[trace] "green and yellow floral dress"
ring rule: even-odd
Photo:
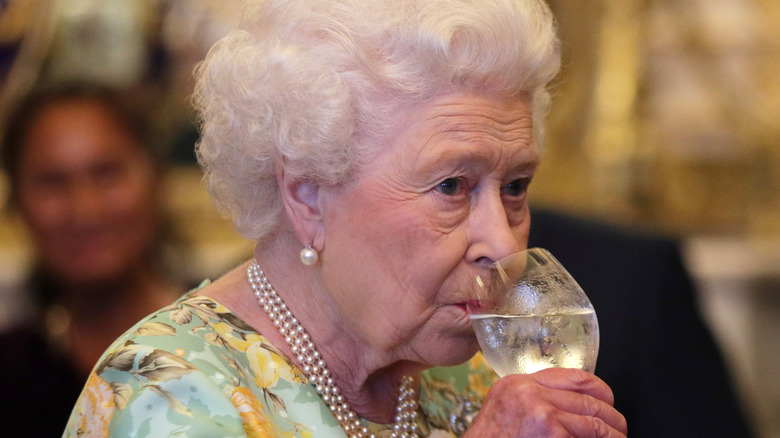
[[[104,354],[92,372],[75,406],[63,436],[69,437],[341,437],[345,435],[329,409],[293,362],[263,337],[221,304],[209,298],[187,294],[175,303],[147,317],[118,339]],[[451,437],[461,434],[478,409],[481,401],[496,376],[478,355],[468,363],[458,367],[431,369],[422,374],[418,425],[424,436]],[[364,420],[370,430],[380,436],[389,436],[391,426],[375,424]]]

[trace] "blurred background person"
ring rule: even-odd
[[[27,227],[35,250],[35,265],[24,287],[36,310],[33,316],[5,332],[0,339],[4,359],[0,364],[0,392],[14,395],[0,400],[0,418],[4,433],[21,436],[54,436],[61,433],[71,408],[91,368],[106,346],[142,316],[163,305],[185,290],[165,267],[164,248],[167,234],[161,200],[163,173],[158,154],[153,151],[143,116],[127,108],[120,95],[105,89],[82,84],[73,84],[36,90],[17,106],[9,119],[2,145],[2,164],[10,180],[11,204]],[[30,422],[30,414],[43,413]],[[13,309],[18,303],[4,303]]]

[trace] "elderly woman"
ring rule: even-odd
[[[66,436],[134,435],[331,437],[354,436],[540,436],[621,437],[627,432],[624,419],[612,406],[611,390],[595,376],[578,370],[550,369],[530,375],[511,375],[494,382],[477,358],[456,369],[429,368],[464,364],[479,350],[465,306],[474,297],[474,276],[489,269],[493,261],[525,248],[529,225],[526,190],[539,163],[542,121],[549,99],[545,87],[560,65],[552,16],[542,0],[272,0],[248,4],[241,27],[218,43],[199,68],[196,101],[202,120],[202,138],[198,151],[214,199],[244,235],[258,240],[253,260],[145,319],[117,341],[98,363],[72,415]]]

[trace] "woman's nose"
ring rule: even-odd
[[[521,237],[527,234],[529,223],[527,216],[518,224],[511,224],[499,193],[486,199],[481,199],[476,207],[472,209],[470,216],[470,245],[467,255],[470,261],[478,262],[484,264],[491,264],[505,257],[521,250]]]
[[[71,191],[70,198],[70,207],[74,220],[78,223],[83,224],[87,224],[92,222],[102,214],[102,202],[100,188],[87,182],[80,182],[79,184],[75,184]]]

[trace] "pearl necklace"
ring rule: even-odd
[[[260,305],[284,338],[305,374],[326,403],[349,438],[375,438],[362,423],[357,414],[350,408],[333,379],[329,370],[309,335],[278,295],[257,263],[253,261],[247,269],[248,281]],[[417,438],[415,390],[412,386],[413,379],[409,376],[404,376],[399,389],[398,403],[391,438]]]

